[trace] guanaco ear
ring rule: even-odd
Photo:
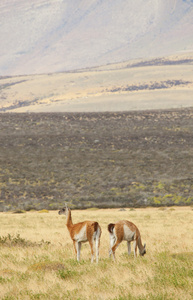
[[[58,211],[59,216],[60,215],[64,214],[65,213],[65,209],[64,208]]]
[[[146,249],[146,243],[144,243],[144,249]]]

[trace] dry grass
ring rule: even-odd
[[[193,276],[192,265],[193,211],[191,207],[176,207],[164,209],[151,208],[121,211],[116,209],[72,211],[73,223],[86,219],[96,220],[100,223],[102,230],[100,253],[100,261],[98,265],[90,263],[90,251],[88,243],[82,246],[81,263],[76,262],[73,246],[65,225],[65,217],[58,215],[56,211],[45,213],[30,212],[21,214],[0,213],[1,240],[9,235],[11,241],[15,238],[21,241],[17,245],[0,242],[1,259],[0,264],[0,299],[7,299],[110,299],[192,299],[193,291],[191,282]],[[142,239],[147,245],[147,256],[134,259],[133,254],[128,258],[126,243],[122,243],[116,251],[117,262],[113,263],[108,257],[109,239],[107,228],[107,223],[122,219],[128,219],[135,223],[141,231]]]

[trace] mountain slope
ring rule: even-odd
[[[10,75],[44,73],[70,70],[94,66],[136,58],[161,56],[181,51],[193,50],[193,0],[145,0],[119,0],[94,0],[54,0],[2,0],[0,4],[0,36],[1,40],[0,55],[0,75]]]

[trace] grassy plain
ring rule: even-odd
[[[167,208],[126,209],[124,212],[117,209],[102,209],[72,210],[72,216],[74,223],[87,219],[96,220],[100,223],[102,230],[99,265],[90,263],[90,251],[88,243],[82,246],[80,263],[76,262],[73,246],[65,225],[65,217],[57,215],[57,211],[39,212],[32,211],[20,214],[6,213],[0,213],[0,299],[6,300],[10,299],[69,299],[76,300],[91,299],[95,300],[110,299],[118,300],[135,299],[193,299],[192,281],[193,277],[193,254],[192,250],[193,230],[193,212],[192,207],[173,207]],[[107,229],[107,223],[123,219],[127,219],[135,223],[141,232],[143,242],[147,243],[147,254],[134,260],[133,253],[128,258],[126,242],[123,242],[116,251],[116,263],[108,258],[109,240]]]

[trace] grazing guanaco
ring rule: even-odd
[[[96,261],[98,264],[99,257],[99,253],[100,239],[102,231],[100,226],[98,222],[92,221],[85,221],[75,224],[73,224],[71,214],[71,210],[67,206],[58,212],[59,215],[65,214],[66,215],[67,223],[66,223],[70,236],[73,241],[75,251],[77,258],[78,261],[80,261],[81,244],[88,241],[90,245],[91,251],[91,262],[95,261],[94,260],[94,254],[93,245],[95,240],[96,256]]]
[[[125,220],[121,220],[114,224],[110,223],[108,226],[109,236],[110,234],[110,245],[109,256],[113,255],[114,261],[115,259],[115,251],[116,249],[123,240],[127,241],[128,253],[129,255],[131,252],[131,246],[130,244],[133,240],[134,244],[134,256],[137,256],[137,246],[139,250],[139,253],[142,257],[146,252],[146,244],[142,245],[141,236],[139,230],[136,225],[131,222]]]

